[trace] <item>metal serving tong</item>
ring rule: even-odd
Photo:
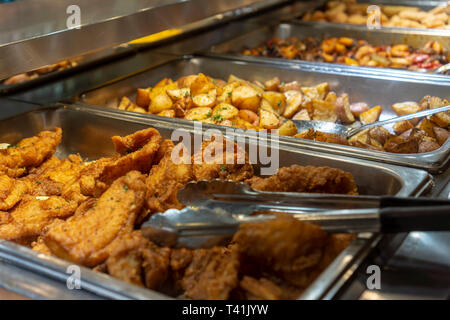
[[[292,120],[295,124],[299,132],[304,131],[309,129],[313,129],[317,131],[336,134],[340,135],[346,138],[349,138],[362,131],[373,127],[385,125],[395,123],[401,121],[413,119],[423,117],[434,114],[450,110],[450,105],[437,108],[424,110],[416,113],[391,118],[386,120],[374,122],[369,124],[363,125],[357,122],[353,124],[348,126],[331,122],[307,120]]]
[[[350,233],[373,232],[392,233],[418,231],[450,231],[450,201],[421,198],[399,198],[393,197],[361,196],[265,192],[253,190],[247,184],[215,180],[210,182],[202,181],[187,184],[185,188],[179,191],[178,197],[187,207],[181,210],[172,209],[153,215],[141,228],[143,235],[157,244],[165,246],[194,248],[207,247],[226,243],[239,228],[242,223],[261,222],[276,218],[275,214],[250,215],[256,211],[287,212],[297,219],[318,224],[326,231],[336,233]],[[244,207],[250,203],[250,207]]]

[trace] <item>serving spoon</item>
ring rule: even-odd
[[[346,138],[349,138],[362,131],[371,128],[378,126],[381,126],[398,122],[427,116],[443,112],[450,110],[450,104],[442,107],[420,111],[412,114],[400,116],[381,121],[379,121],[364,125],[360,125],[359,121],[347,126],[331,122],[308,120],[292,120],[297,127],[299,133],[300,132],[310,129],[313,129],[320,132],[336,134],[340,135]]]

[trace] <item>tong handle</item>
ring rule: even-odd
[[[380,211],[381,233],[413,232],[411,231],[450,231],[450,205],[447,200],[447,205],[429,206],[401,207],[390,207],[382,208]]]
[[[442,199],[420,198],[413,198],[411,197],[405,198],[389,196],[384,196],[380,198],[380,203],[379,205],[380,209],[391,207],[389,208],[396,207],[413,207],[442,206],[446,206],[450,205],[450,200]]]

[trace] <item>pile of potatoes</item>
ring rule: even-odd
[[[436,7],[428,11],[422,11],[417,7],[388,5],[380,5],[380,22],[382,26],[396,27],[429,28],[450,29],[450,7],[445,5]],[[326,5],[326,9],[306,13],[301,20],[306,21],[312,21],[357,24],[366,24],[368,19],[367,12],[368,4],[360,3],[356,3],[356,0],[345,0],[341,1],[329,1]]]
[[[315,120],[350,123],[356,121],[350,110],[348,95],[337,96],[334,92],[330,92],[328,83],[322,83],[313,87],[301,87],[297,81],[286,83],[282,82],[276,77],[264,83],[258,81],[250,82],[230,74],[227,82],[209,77],[201,73],[183,77],[175,81],[165,78],[152,88],[138,89],[135,103],[123,96],[118,108],[123,110],[154,114],[161,116],[180,118],[207,123],[257,130],[265,129],[277,134],[292,136],[297,134],[297,129],[293,122],[285,119]],[[370,111],[363,118],[370,122]]]
[[[380,130],[384,132],[383,137],[389,138],[399,136],[404,137],[412,132],[416,136],[418,130],[425,132],[417,148],[411,148],[409,153],[418,152],[426,152],[424,146],[420,147],[422,140],[427,142],[427,150],[433,147],[438,148],[448,133],[450,113],[441,113],[419,121],[398,122],[394,127],[395,135],[382,128],[362,132],[348,140],[340,136],[311,131],[297,133],[298,129],[292,120],[310,120],[349,124],[358,121],[362,124],[369,124],[378,120],[383,109],[380,105],[370,107],[364,102],[351,103],[348,94],[336,94],[326,82],[310,87],[302,86],[296,81],[285,83],[277,77],[264,82],[243,80],[233,75],[229,76],[228,81],[213,78],[201,73],[185,76],[175,81],[165,78],[153,87],[137,89],[135,104],[128,97],[123,97],[117,109],[152,114],[166,117],[170,117],[253,130],[267,130],[272,133],[300,138],[343,144],[372,149],[403,152],[406,148],[400,147],[395,148],[382,139],[374,139],[371,135]],[[412,113],[425,109],[444,105],[448,101],[431,96],[428,101],[426,96],[420,104],[413,102],[394,103],[393,109],[400,115]]]
[[[430,152],[440,148],[450,136],[450,112],[443,112],[423,118],[420,118],[398,122],[393,125],[393,133],[382,127],[376,127],[362,131],[348,140],[338,135],[319,132],[310,129],[295,135],[295,137],[324,142],[353,146],[368,149],[396,153],[421,153]],[[449,104],[448,100],[430,96],[425,96],[419,103],[411,101],[396,103],[392,106],[397,115],[400,116],[415,113],[423,110],[441,107]],[[361,109],[368,108],[364,103],[357,104]],[[365,119],[360,119],[363,124]],[[373,112],[378,113],[379,109]]]

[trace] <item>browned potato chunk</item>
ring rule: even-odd
[[[343,137],[337,134],[326,133],[324,132],[316,131],[315,133],[314,140],[317,141],[331,143],[344,145],[348,145],[349,144],[346,138]]]
[[[287,118],[291,118],[292,116],[298,112],[301,107],[303,100],[303,94],[299,91],[292,90],[290,91],[286,91],[284,94],[286,98],[287,105],[283,113],[283,116]]]
[[[175,110],[169,109],[171,110],[164,110],[157,114],[157,115],[167,117],[171,117],[171,118],[175,117]]]
[[[212,113],[212,117],[215,118],[227,119],[231,119],[235,117],[239,114],[239,110],[237,108],[232,105],[225,103],[221,103],[219,104],[213,108]]]
[[[243,109],[239,110],[239,117],[245,121],[257,126],[259,123],[259,119],[258,115],[254,112],[249,110],[248,110]]]
[[[436,150],[440,148],[440,146],[437,141],[433,138],[429,137],[423,137],[419,144],[418,151],[420,153],[430,152]]]
[[[393,126],[393,129],[396,134],[400,134],[404,132],[413,128],[414,127],[411,123],[411,122],[407,120],[405,121],[400,121],[396,122]]]
[[[185,98],[190,96],[190,89],[188,88],[183,88],[179,89],[167,90],[166,92],[170,98],[174,101]]]
[[[381,146],[384,145],[388,138],[392,136],[388,130],[382,127],[376,127],[369,129],[369,135],[372,140],[375,140],[381,144]]]
[[[161,88],[173,83],[172,79],[168,78],[164,78],[154,86],[154,89],[159,88]]]
[[[351,123],[355,122],[355,119],[353,113],[351,112],[348,94],[342,94],[337,98],[336,103],[336,107],[338,115],[338,117],[342,123]]]
[[[391,136],[386,142],[384,146],[384,148],[386,152],[398,153],[417,153],[419,144],[417,139],[411,138],[407,138],[399,136]]]
[[[408,102],[395,103],[392,107],[393,109],[399,117],[400,116],[415,113],[422,110],[418,103],[411,101],[406,101]]]
[[[121,100],[118,106],[118,109],[121,110],[126,110],[132,105],[134,104],[132,102],[128,97],[124,96]]]
[[[197,77],[193,82],[190,87],[190,91],[193,96],[195,96],[201,94],[205,94],[215,89],[215,85],[212,83],[208,77],[201,73],[199,73]]]
[[[294,91],[300,91],[301,89],[300,84],[296,81],[291,81],[293,82],[286,83],[282,83],[279,87],[279,91],[283,93],[293,90]]]
[[[295,135],[294,137],[299,138],[311,140],[314,140],[315,135],[315,131],[313,129],[310,129],[303,131]]]
[[[321,100],[319,96],[319,95],[318,91],[316,87],[302,87],[301,90],[304,95],[312,100],[315,99]]]
[[[382,107],[380,106],[376,106],[361,114],[360,113],[360,117],[359,117],[362,124],[369,124],[374,122],[377,121],[382,111]]]
[[[353,143],[354,142],[358,141],[364,144],[370,144],[370,142],[369,129],[366,129],[352,136],[348,141]]]
[[[263,93],[263,98],[269,102],[274,110],[280,114],[282,114],[284,111],[286,104],[286,99],[284,94],[279,92],[271,91],[267,91]]]
[[[433,138],[435,138],[435,135],[433,129],[435,126],[435,124],[428,119],[425,118],[421,120],[417,126],[417,128],[425,131],[427,135]]]
[[[259,126],[265,129],[275,129],[279,127],[280,125],[280,119],[278,115],[276,113],[268,111],[269,110],[260,109],[259,112],[259,117],[260,121]]]
[[[228,84],[223,88],[223,89],[221,94],[219,95],[217,99],[218,103],[223,103],[221,102],[227,103],[231,103],[231,99],[233,90],[240,85],[239,82],[233,82]]]
[[[322,100],[318,100],[314,99],[312,100],[313,106],[313,115],[312,119],[314,120],[321,121],[336,122],[338,120],[336,106],[332,104]]]
[[[208,107],[195,107],[197,108],[193,108],[187,111],[185,118],[187,120],[191,120],[200,121],[210,117],[212,113],[212,109]]]
[[[328,93],[330,88],[328,83],[325,82],[320,84],[315,87],[317,89],[318,97],[321,100],[325,99],[325,98]]]
[[[369,108],[367,104],[363,102],[357,102],[359,103],[354,103],[350,105],[350,110],[355,117],[359,117],[360,115],[361,114],[369,110]]]
[[[147,111],[145,109],[138,106],[134,104],[128,108],[127,111],[129,111],[141,113],[147,113]]]
[[[261,97],[256,90],[251,87],[247,86],[239,86],[233,90],[231,99],[233,105],[240,109],[247,109],[252,111],[257,112],[261,101]]]
[[[434,127],[433,130],[434,133],[437,141],[440,145],[443,145],[450,136],[450,132],[447,130],[443,128],[438,127]]]
[[[191,86],[197,78],[199,76],[195,75],[191,75],[183,77],[182,77],[177,80],[178,86],[180,88],[190,88]]]
[[[298,112],[291,118],[294,120],[304,120],[308,121],[311,120],[311,119],[307,110],[305,109],[303,109]]]
[[[149,106],[148,111],[150,113],[155,114],[159,113],[164,110],[171,109],[173,104],[172,100],[169,97],[165,92],[162,92],[162,93],[155,95],[151,97],[151,102]]]
[[[272,78],[274,79],[269,80],[264,83],[266,92],[267,91],[278,91],[278,90],[280,83],[280,79],[277,77]]]
[[[143,89],[139,88],[137,89],[136,104],[140,107],[147,109],[150,103],[150,100],[149,89]]]
[[[437,124],[439,126],[443,128],[448,128],[450,125],[450,111],[445,111],[447,112],[443,112],[435,114],[431,116],[430,115],[430,120]]]
[[[298,131],[296,125],[290,120],[289,120],[285,122],[278,128],[278,133],[281,135],[290,136],[294,136]]]
[[[215,89],[207,93],[200,94],[193,96],[192,101],[195,107],[203,107],[212,108],[216,103],[217,93]]]

